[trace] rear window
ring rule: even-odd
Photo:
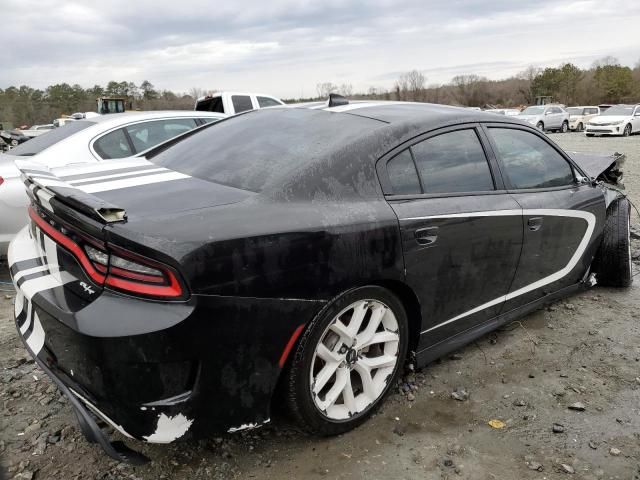
[[[53,129],[46,134],[38,136],[6,152],[5,155],[26,156],[32,156],[37,154],[64,139],[95,124],[95,122],[81,120],[83,121],[73,121],[68,123],[61,127]]]
[[[212,98],[206,98],[197,102],[195,110],[200,111],[213,112],[224,113],[224,109],[221,97],[214,97]]]
[[[235,113],[239,113],[253,109],[253,105],[249,96],[237,95],[233,95],[231,98]]]
[[[260,193],[271,185],[281,185],[291,180],[302,181],[295,176],[295,172],[300,171],[321,160],[331,157],[331,153],[352,143],[357,136],[385,124],[372,119],[351,115],[334,115],[324,111],[301,109],[264,109],[223,120],[215,125],[181,141],[158,154],[147,158],[153,163],[197,178],[232,187]],[[336,164],[335,169],[336,175],[347,170]],[[325,183],[336,179],[326,178]]]

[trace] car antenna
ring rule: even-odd
[[[349,104],[349,100],[345,97],[341,95],[333,93],[329,93],[328,107],[333,107],[338,106],[347,105]]]

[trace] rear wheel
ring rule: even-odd
[[[382,287],[368,286],[352,290],[335,299],[311,322],[296,348],[288,374],[287,395],[290,410],[301,426],[312,433],[322,435],[336,435],[352,429],[364,422],[379,406],[401,373],[408,343],[408,324],[406,314],[402,304],[395,295]]]
[[[568,122],[566,121],[565,120],[562,124],[561,128],[561,132],[564,133],[566,133],[568,130]]]
[[[623,136],[626,137],[630,136],[631,134],[632,129],[631,124],[627,124],[624,129],[623,132]]]
[[[583,123],[579,123],[576,129],[578,132],[582,132],[584,130],[584,126]]]
[[[631,285],[633,279],[630,234],[630,203],[625,197],[615,201],[608,207],[602,242],[596,256],[595,265],[598,283],[606,286],[621,287],[627,287]]]
[[[544,126],[543,122],[539,122],[536,124],[536,128],[541,131],[544,131]]]

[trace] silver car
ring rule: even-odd
[[[568,131],[569,127],[569,112],[559,105],[542,105],[538,106],[529,106],[516,117],[525,121],[543,131],[559,131],[564,133]]]
[[[62,127],[51,130],[45,135],[36,137],[0,155],[0,238],[0,257],[6,255],[9,242],[13,237],[28,221],[27,213],[28,199],[17,168],[13,161],[26,159],[49,168],[143,156],[150,149],[168,140],[197,127],[227,117],[219,113],[188,111],[157,111],[155,112],[134,112],[101,116],[70,122]]]

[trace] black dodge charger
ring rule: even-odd
[[[628,201],[533,128],[506,117],[452,107],[405,103],[357,103],[328,108],[273,108],[246,113],[194,131],[138,160],[102,162],[84,169],[45,171],[31,164],[20,164],[31,201],[29,225],[13,240],[8,254],[11,274],[18,291],[15,307],[17,327],[27,348],[71,402],[87,439],[100,443],[111,456],[135,463],[144,459],[119,442],[109,442],[99,427],[106,422],[130,438],[159,443],[257,427],[269,422],[275,403],[284,404],[303,428],[320,435],[340,434],[359,425],[373,413],[397,380],[410,352],[420,366],[519,316],[594,283],[625,287],[632,282]]]

